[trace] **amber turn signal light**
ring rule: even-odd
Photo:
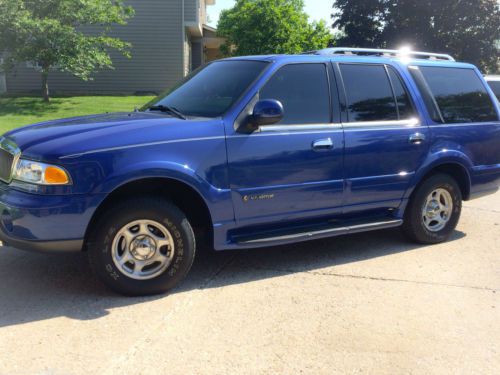
[[[68,184],[69,182],[69,178],[67,174],[63,169],[53,166],[48,166],[45,171],[45,182],[48,184]]]

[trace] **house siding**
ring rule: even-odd
[[[184,18],[186,23],[198,23],[198,14],[199,4],[200,0],[184,0],[185,13]]]
[[[114,51],[110,52],[114,65],[114,69],[101,71],[93,75],[94,80],[85,82],[67,73],[51,72],[49,79],[50,89],[54,92],[72,92],[119,93],[160,92],[172,86],[186,74],[185,40],[186,41],[183,19],[183,0],[130,0],[125,3],[132,6],[135,10],[135,15],[126,26],[114,26],[110,34],[132,44],[131,60]],[[26,64],[21,64],[12,72],[7,75],[7,86],[10,93],[23,93],[38,90],[41,85],[40,73],[31,68],[27,68]],[[94,27],[90,32],[98,30]]]

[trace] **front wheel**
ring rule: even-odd
[[[417,189],[411,199],[406,210],[404,218],[403,231],[410,239],[419,243],[431,244],[435,243],[439,243],[447,240],[457,225],[461,213],[462,197],[461,191],[457,183],[451,176],[439,173],[432,176],[425,180]]]
[[[172,288],[180,282],[188,272],[193,262],[195,254],[195,239],[192,228],[183,212],[166,200],[159,198],[140,198],[126,201],[115,207],[103,215],[96,226],[96,230],[89,242],[89,259],[92,267],[103,282],[113,290],[121,294],[130,295],[146,295],[162,293]]]

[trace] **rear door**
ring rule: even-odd
[[[320,63],[298,63],[288,64],[277,68],[259,89],[255,99],[277,99],[283,104],[285,116],[280,123],[262,127],[252,134],[242,134],[226,128],[229,133],[227,139],[230,184],[232,192],[236,218],[240,225],[270,222],[285,221],[341,212],[343,192],[343,134],[339,119],[337,92],[330,62]]]
[[[343,85],[343,105],[345,109],[342,120],[345,136],[345,173],[346,185],[344,213],[369,210],[384,211],[397,208],[411,179],[415,172],[423,162],[428,149],[428,127],[422,123],[410,94],[407,83],[396,67],[384,64],[340,63],[336,66],[336,72]]]

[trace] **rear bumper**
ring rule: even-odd
[[[82,250],[86,230],[93,214],[99,203],[104,199],[104,195],[44,195],[27,193],[11,189],[6,184],[0,184],[0,240],[6,245],[25,250],[40,252],[74,252]]]
[[[471,193],[469,197],[469,200],[476,199],[489,195],[494,194],[500,190],[500,188],[498,187],[493,187],[495,188],[491,188],[482,190],[477,190]]]
[[[500,187],[500,164],[496,164],[498,165],[473,167],[473,172],[471,178],[471,187],[469,199],[474,199],[479,198],[483,196],[496,193]]]

